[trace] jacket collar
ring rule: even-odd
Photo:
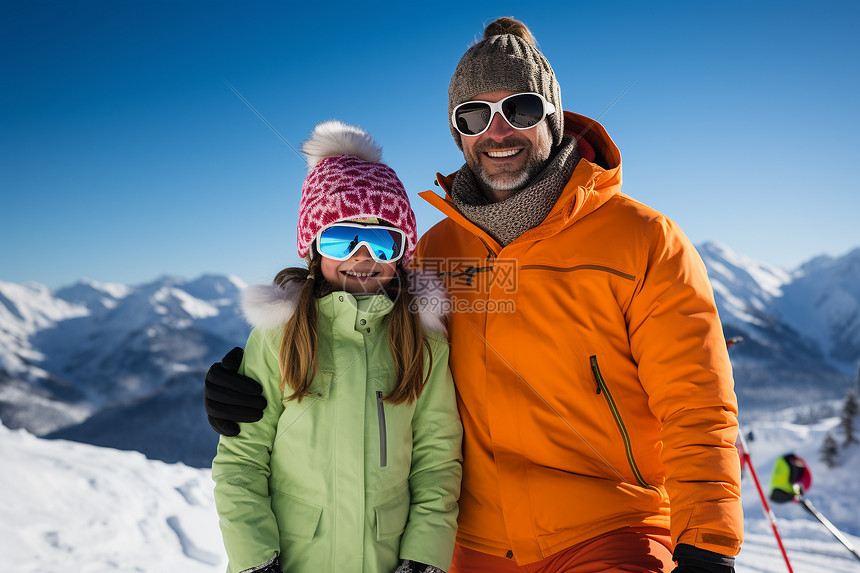
[[[582,159],[549,214],[541,224],[526,232],[511,244],[545,238],[553,235],[595,210],[620,191],[621,183],[621,158],[619,150],[600,123],[587,117],[564,111],[566,132],[585,140],[595,151],[597,156],[594,162]],[[483,241],[489,249],[498,254],[502,247],[483,230],[466,218],[455,206],[448,194],[455,174],[444,176],[437,172],[437,183],[445,192],[444,198],[432,191],[423,192],[418,194],[447,216]]]
[[[241,296],[241,308],[248,323],[253,327],[266,328],[283,328],[293,315],[302,285],[302,282],[290,282],[283,286],[271,285],[251,285],[244,289]],[[441,280],[433,273],[416,270],[407,270],[410,286],[422,325],[426,331],[437,332],[447,337],[445,321],[448,309],[446,290]],[[332,295],[354,298],[349,294],[338,290]],[[384,315],[391,307],[390,303],[379,307]]]

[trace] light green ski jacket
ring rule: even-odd
[[[453,552],[461,475],[461,427],[448,362],[448,347],[441,316],[421,313],[432,351],[432,373],[421,396],[411,404],[390,405],[382,400],[394,387],[393,362],[384,321],[393,304],[385,295],[357,297],[341,291],[319,299],[317,371],[308,395],[301,402],[284,400],[279,388],[278,354],[284,324],[293,313],[298,284],[285,287],[249,287],[243,297],[243,308],[254,328],[248,340],[240,372],[260,382],[268,404],[260,422],[243,424],[237,437],[221,437],[212,472],[221,530],[229,561],[228,573],[253,571],[277,557],[284,572],[343,572],[392,573],[403,558],[448,570]]]

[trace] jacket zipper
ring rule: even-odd
[[[596,355],[590,356],[590,364],[597,386],[597,394],[603,394],[605,400],[614,418],[622,438],[628,463],[639,485],[646,488],[652,488],[643,478],[634,459],[629,435],[624,424],[617,406],[600,371]]]
[[[376,391],[377,401],[377,407],[379,426],[380,450],[380,467],[387,467],[387,433],[385,421],[385,413],[384,409],[383,396],[381,391]]]

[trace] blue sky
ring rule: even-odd
[[[80,279],[137,284],[168,274],[192,279],[202,273],[232,273],[249,282],[268,282],[280,268],[295,264],[295,223],[304,164],[229,88],[233,85],[296,149],[317,122],[332,118],[363,126],[384,146],[384,160],[398,172],[412,198],[422,232],[441,217],[416,194],[433,186],[435,172],[453,172],[464,162],[447,128],[447,85],[458,60],[491,19],[509,14],[528,24],[561,81],[563,108],[599,119],[622,150],[625,192],[676,219],[695,244],[715,240],[755,259],[790,269],[818,254],[841,255],[860,244],[860,150],[858,2],[413,2],[409,3],[117,1],[58,2],[2,0],[0,18],[0,280],[62,286]]]

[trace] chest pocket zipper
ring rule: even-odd
[[[646,488],[653,489],[653,487],[646,482],[640,473],[633,454],[629,435],[624,424],[617,406],[600,371],[596,355],[590,357],[591,369],[597,385],[597,394],[602,394],[608,406],[622,437],[625,451],[629,466],[635,477],[639,485]]]
[[[382,391],[376,391],[377,401],[377,408],[379,428],[380,450],[380,467],[387,467],[387,433],[385,419],[385,413]]]

